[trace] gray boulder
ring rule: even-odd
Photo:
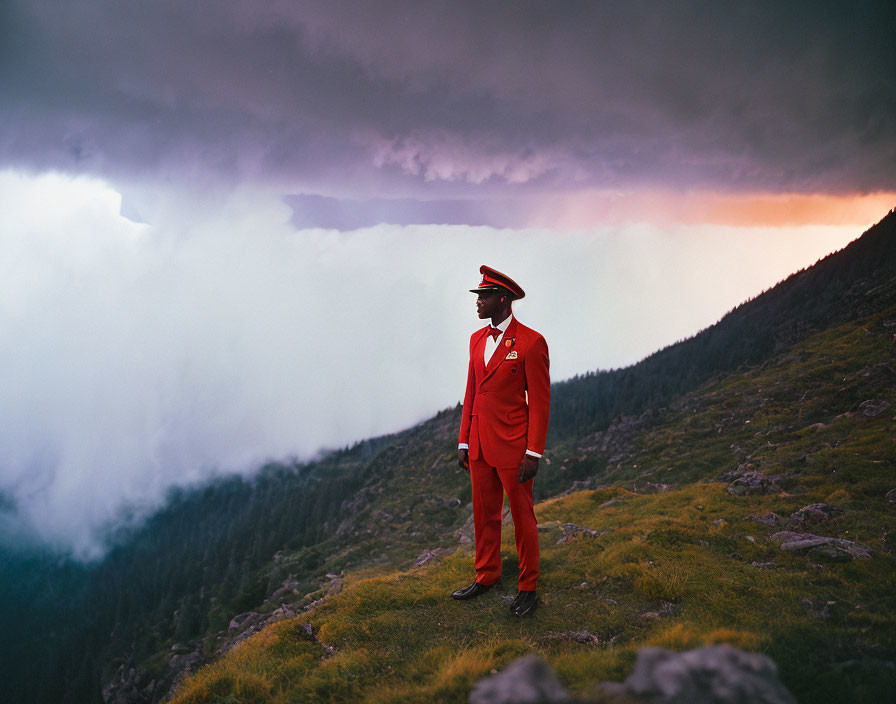
[[[782,550],[800,553],[806,553],[809,557],[831,561],[849,561],[853,559],[866,559],[871,557],[871,549],[863,544],[843,539],[815,535],[810,533],[798,533],[790,531],[781,531],[770,536],[770,540],[777,542]]]
[[[282,583],[280,587],[271,594],[272,595],[265,600],[267,602],[272,602],[279,601],[300,595],[299,590],[300,584],[295,577],[295,575],[291,574]]]
[[[887,411],[890,407],[890,402],[883,400],[867,400],[858,405],[865,417],[876,417]]]
[[[570,701],[570,696],[546,662],[539,655],[531,654],[515,660],[502,671],[484,678],[475,684],[469,696],[469,704],[537,704]]]
[[[666,483],[658,482],[654,482],[647,480],[641,481],[642,477],[638,477],[633,483],[632,492],[640,494],[648,494],[665,493],[669,491],[670,485]]]
[[[717,645],[679,653],[657,648],[644,648],[639,651],[634,671],[624,683],[604,683],[598,687],[597,693],[604,702],[641,702],[645,704],[796,704],[796,701],[779,679],[776,666],[772,660],[761,654],[745,652],[728,645]]]
[[[835,506],[824,503],[814,503],[806,506],[791,514],[787,521],[791,524],[800,527],[804,527],[824,522],[836,517],[842,514],[842,510]]]
[[[727,489],[728,493],[737,496],[764,494],[780,491],[780,487],[774,482],[777,477],[771,477],[757,471],[746,471],[728,485]]]
[[[432,562],[443,552],[442,548],[438,548],[424,550],[417,558],[414,563],[414,566],[424,566]]]

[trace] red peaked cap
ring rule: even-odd
[[[478,287],[469,291],[476,293],[486,291],[505,289],[511,293],[517,299],[522,299],[525,295],[524,290],[514,281],[506,275],[484,264],[480,268],[480,272],[483,276],[482,280]]]

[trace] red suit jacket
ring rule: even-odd
[[[492,466],[498,468],[517,468],[527,449],[540,454],[544,452],[548,427],[550,402],[549,360],[547,344],[541,334],[523,325],[513,318],[488,364],[484,364],[484,349],[489,327],[473,332],[470,341],[470,358],[459,438],[459,442],[469,444],[469,458],[475,460],[482,456]]]

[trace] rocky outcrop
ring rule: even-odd
[[[228,632],[219,643],[216,653],[221,655],[227,652],[240,643],[259,632],[267,625],[286,618],[292,618],[296,616],[296,612],[286,606],[282,606],[270,614],[261,614],[254,612],[248,612],[235,616],[230,622]]]
[[[753,515],[748,516],[747,520],[755,521],[766,525],[773,526],[780,525],[784,520],[777,514],[773,512],[769,512],[761,516]]]
[[[876,417],[882,414],[890,408],[890,402],[883,400],[867,400],[858,405],[861,411],[863,416],[871,418]]]
[[[814,503],[806,506],[791,514],[788,519],[788,523],[797,527],[803,528],[825,522],[842,514],[842,510],[835,506],[824,503]]]
[[[670,488],[670,484],[661,482],[654,482],[644,479],[641,475],[632,482],[632,489],[633,493],[644,494],[666,493]]]
[[[414,567],[420,567],[429,564],[439,558],[451,553],[451,551],[440,547],[424,550],[414,561]]]
[[[728,645],[717,645],[680,653],[657,648],[645,648],[639,651],[634,670],[624,683],[607,683],[597,686],[597,702],[658,704],[797,704],[795,700],[778,677],[777,668],[771,659],[761,654],[745,652]]]
[[[683,652],[675,652],[657,648],[644,648],[639,651],[632,674],[622,683],[600,683],[579,703],[604,704],[796,704],[796,701],[779,679],[776,664],[766,656],[741,650],[728,645],[716,645]],[[500,672],[489,676],[476,683],[469,697],[470,704],[536,704],[574,701],[547,664],[536,654],[517,659]]]
[[[757,471],[749,470],[745,471],[732,481],[727,488],[727,492],[733,495],[738,496],[773,493],[779,492],[781,490],[776,482],[778,477],[769,476]]]
[[[155,680],[149,683],[141,682],[136,669],[122,665],[110,681],[105,684],[102,689],[102,696],[105,704],[149,704],[165,689],[157,688]]]
[[[152,678],[141,676],[137,669],[124,665],[120,666],[116,673],[102,688],[102,696],[105,704],[152,704],[170,699],[183,679],[197,670],[208,661],[199,643],[187,644],[178,643],[172,646],[167,670],[163,675]]]
[[[806,555],[810,558],[837,562],[871,558],[871,550],[868,546],[844,539],[814,535],[810,533],[798,533],[790,531],[781,531],[770,536],[770,540],[779,544],[780,549]]]
[[[299,595],[300,584],[293,574],[285,579],[279,588],[275,590],[267,600],[268,601],[284,601]]]
[[[306,623],[302,625],[302,635],[310,641],[322,647],[327,654],[331,654],[336,652],[336,647],[323,643],[318,637],[311,623]]]
[[[262,630],[269,625],[290,618],[294,618],[299,614],[314,608],[323,602],[332,595],[341,591],[343,584],[342,578],[329,572],[325,577],[330,581],[323,587],[327,590],[321,597],[303,606],[290,604],[281,604],[269,613],[246,612],[235,616],[230,621],[227,632],[219,641],[216,651],[219,656],[230,650],[236,645]],[[276,602],[275,595],[281,597],[285,592],[282,587],[266,600],[265,604],[272,604]],[[288,579],[284,586],[288,589],[290,585]]]
[[[201,645],[197,645],[194,649],[176,644],[172,648],[173,655],[169,661],[168,666],[170,679],[168,681],[168,692],[165,699],[171,698],[177,688],[184,679],[198,670],[207,660],[202,651]]]
[[[546,662],[539,655],[531,654],[515,660],[503,670],[481,680],[474,685],[469,697],[470,704],[541,704],[570,701],[570,696]]]

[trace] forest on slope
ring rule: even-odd
[[[452,461],[459,410],[454,408],[402,433],[366,441],[311,463],[269,464],[253,480],[229,479],[195,490],[173,492],[166,507],[138,530],[114,537],[109,555],[97,566],[79,566],[49,555],[4,548],[0,602],[11,633],[0,656],[10,672],[7,701],[50,702],[94,702],[127,691],[131,701],[157,701],[170,688],[172,653],[192,656],[191,666],[213,659],[226,642],[234,616],[271,609],[270,596],[287,586],[296,610],[329,592],[334,576],[364,567],[411,564],[424,553],[450,549],[468,518],[469,487]],[[855,242],[735,309],[715,325],[626,369],[595,372],[553,385],[549,461],[535,485],[540,500],[572,489],[621,481],[656,485],[708,478],[716,463],[644,477],[630,461],[636,443],[702,385],[773,362],[815,334],[886,311],[896,302],[896,215],[890,214]]]

